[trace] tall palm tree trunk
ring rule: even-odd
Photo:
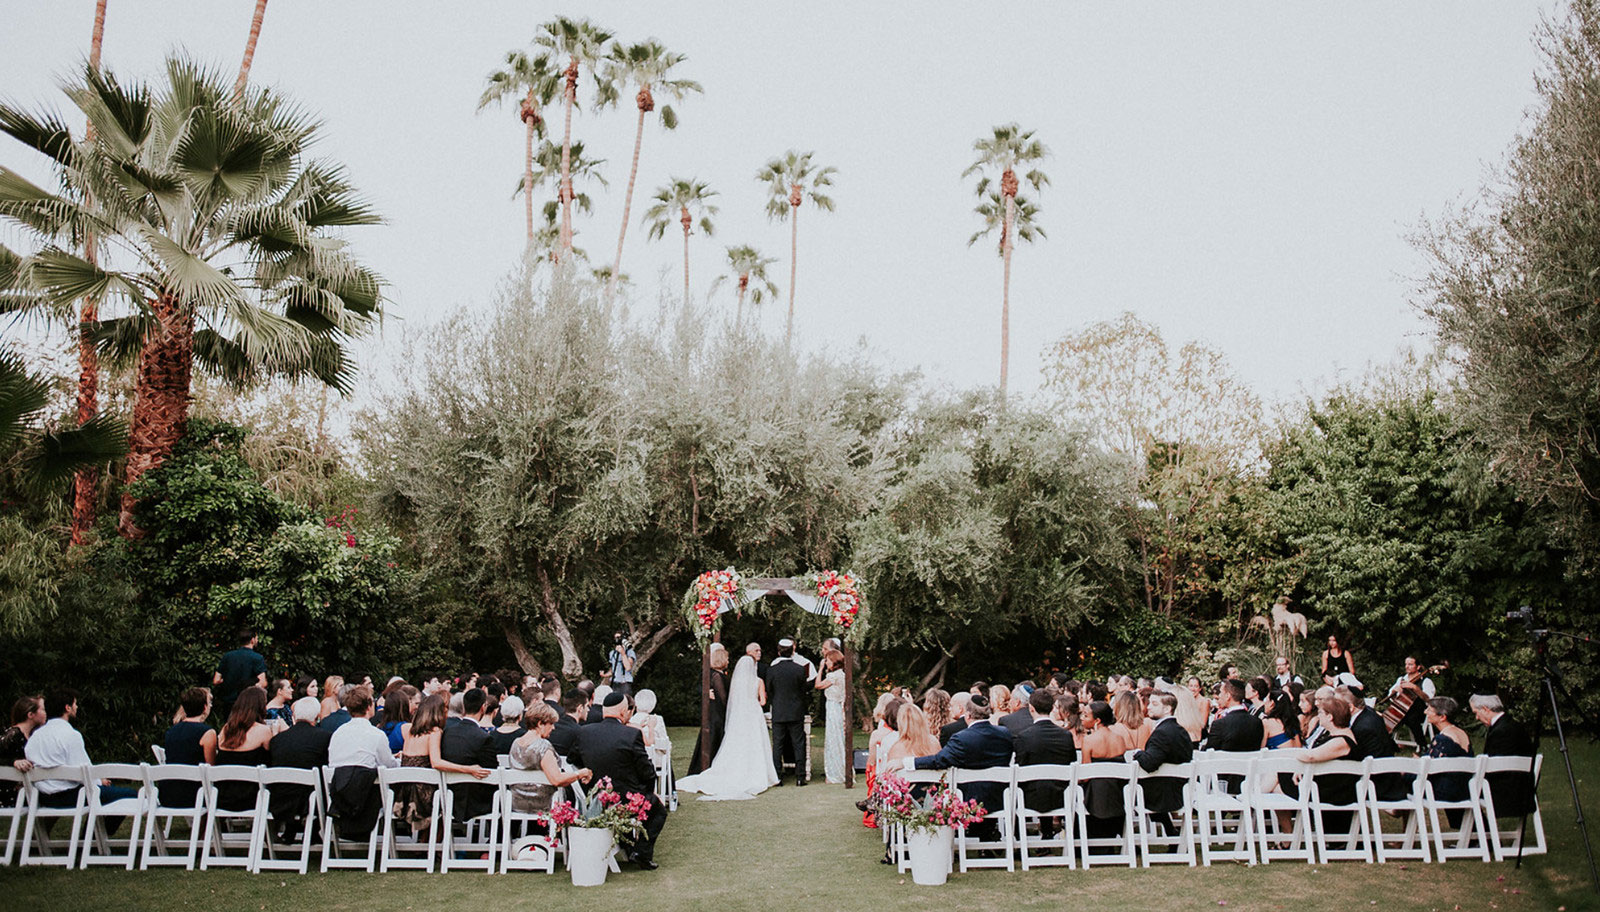
[[[194,314],[171,293],[163,293],[150,305],[157,324],[145,341],[139,356],[136,378],[136,394],[129,434],[129,449],[118,529],[125,538],[140,538],[144,533],[134,522],[136,499],[127,489],[147,473],[162,464],[184,433],[189,411],[193,358]]]
[[[560,197],[562,208],[559,251],[564,254],[572,249],[572,224],[571,219],[572,185],[570,172],[571,152],[571,122],[577,87],[579,59],[575,56],[570,59],[565,75],[564,104],[564,132],[562,153]]]
[[[608,294],[614,294],[621,272],[621,262],[631,209],[631,204],[641,152],[643,132],[647,113],[654,105],[647,85],[641,87],[638,97],[638,117],[635,142],[629,179],[627,185],[618,244],[611,276],[608,285]]]
[[[261,29],[268,0],[257,0],[245,51],[242,60],[240,70],[233,88],[233,96],[236,101],[242,99],[248,79]]]
[[[785,339],[786,347],[791,344],[795,307],[795,290],[797,270],[797,238],[799,205],[794,200],[794,196],[791,196],[791,273],[789,285],[788,308]]]
[[[749,274],[740,274],[737,288],[736,321],[736,327],[742,327],[742,311],[743,303],[747,289],[749,278]]]
[[[535,206],[533,197],[534,179],[534,156],[538,117],[534,90],[530,89],[523,103],[520,115],[526,125],[525,150],[525,170],[523,180],[523,192],[525,199],[526,229],[527,243],[530,251],[535,241]]]
[[[78,348],[80,363],[76,404],[78,426],[83,426],[98,414],[98,353],[93,339],[98,320],[97,305],[93,297],[85,296],[80,313]],[[84,544],[95,517],[98,469],[85,467],[74,476],[72,510],[70,526],[70,541],[72,545]],[[98,71],[101,57],[107,0],[99,0],[96,6],[89,62],[91,70]],[[85,258],[92,265],[97,263],[97,250],[93,233],[86,231],[84,239]],[[92,141],[95,135],[91,122],[86,128],[86,138]]]
[[[1012,228],[1015,209],[1014,195],[1007,195],[1005,222],[1003,229],[1003,290],[1001,324],[1001,362],[999,386],[1002,404],[1005,399],[1007,388],[1009,357],[1009,284],[1013,247]]]
[[[681,222],[683,227],[684,247],[684,285],[685,291],[684,298],[685,308],[689,306],[690,298],[689,257],[689,239],[692,220],[686,207],[682,207]]]

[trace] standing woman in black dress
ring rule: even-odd
[[[1322,674],[1325,685],[1333,686],[1337,684],[1338,675],[1348,672],[1354,676],[1353,657],[1344,646],[1339,635],[1331,633],[1328,638],[1328,648],[1322,653]]]
[[[711,742],[710,756],[714,759],[723,739],[726,717],[728,693],[728,652],[721,643],[713,643],[710,648],[709,662],[711,666],[710,679],[711,689],[709,707],[709,726]],[[703,771],[702,744],[699,735],[697,737],[687,775],[692,775]]]

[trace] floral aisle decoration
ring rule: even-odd
[[[878,806],[880,823],[898,824],[910,832],[937,830],[942,827],[959,828],[969,827],[984,820],[987,812],[978,801],[963,799],[958,791],[950,787],[944,780],[926,787],[926,792],[919,797],[917,791],[925,786],[914,786],[894,773],[884,773],[877,780],[874,802]]]
[[[829,607],[831,620],[842,630],[849,630],[855,623],[861,611],[861,599],[858,580],[850,572],[843,573],[833,570],[827,570],[808,575],[800,580],[802,586],[813,591],[819,600]]]
[[[686,613],[690,628],[698,639],[706,639],[712,636],[720,625],[720,615],[725,601],[731,601],[735,607],[745,602],[747,597],[743,577],[732,567],[726,569],[702,573],[695,581],[685,596]]]
[[[609,777],[599,780],[590,792],[575,802],[559,801],[551,807],[550,818],[557,831],[570,827],[609,830],[615,840],[630,845],[642,832],[651,807],[649,796],[631,792],[625,796],[616,791]]]

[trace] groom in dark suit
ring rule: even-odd
[[[1135,753],[1132,759],[1147,773],[1153,772],[1163,765],[1189,763],[1193,758],[1193,744],[1187,732],[1173,716],[1177,706],[1177,698],[1170,693],[1159,692],[1150,695],[1148,713],[1155,725],[1143,749]],[[1146,808],[1169,834],[1173,831],[1170,814],[1184,806],[1183,791],[1187,779],[1174,777],[1154,777],[1141,780]]]
[[[796,771],[796,784],[802,786],[807,783],[805,766],[806,748],[804,726],[807,698],[812,689],[809,666],[796,660],[794,642],[788,638],[778,641],[779,658],[768,667],[766,679],[768,702],[771,712],[773,764],[781,786],[784,754],[792,755]]]
[[[950,768],[977,769],[1009,766],[1015,750],[1011,732],[990,722],[991,708],[986,696],[974,694],[968,701],[966,712],[967,727],[951,736],[950,740],[937,754],[904,760],[904,769],[941,770]],[[959,786],[964,799],[979,801],[990,814],[1003,810],[1005,786],[997,783],[972,783]],[[998,835],[998,825],[992,820],[986,820],[970,829],[971,836],[988,841]]]
[[[660,866],[653,861],[654,845],[665,824],[668,810],[655,793],[656,772],[645,747],[641,730],[626,725],[629,714],[627,697],[615,692],[605,697],[602,722],[580,727],[577,736],[577,753],[594,775],[594,781],[608,777],[616,791],[625,797],[631,792],[649,797],[650,809],[644,824],[644,834],[634,841],[629,857],[643,870],[653,870]]]

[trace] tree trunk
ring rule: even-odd
[[[93,337],[98,320],[97,305],[93,298],[85,296],[80,313],[78,346],[80,362],[77,396],[77,421],[80,428],[98,414],[98,356]],[[70,529],[70,543],[75,546],[84,544],[95,519],[99,470],[93,467],[85,467],[74,476],[73,499]],[[93,24],[89,65],[92,71],[98,72],[102,49],[107,0],[98,0]],[[84,239],[85,259],[92,264],[97,264],[97,249],[93,232],[86,232]],[[86,126],[86,138],[92,142],[95,136],[92,122]]]
[[[562,208],[559,251],[564,254],[572,249],[572,224],[571,219],[572,185],[570,172],[571,134],[571,121],[579,72],[578,59],[573,55],[565,72],[564,102],[565,106],[561,172],[561,184],[559,194]]]
[[[1015,210],[1015,200],[1013,195],[1007,195],[1003,242],[1003,291],[1001,325],[1001,360],[999,385],[1002,407],[1005,400],[1007,388],[1009,359],[1009,283],[1014,242],[1012,235],[1012,228]]]
[[[742,274],[739,278],[737,289],[736,322],[736,326],[742,327],[742,307],[747,289],[749,278],[748,274]]]
[[[676,621],[669,620],[664,626],[656,630],[645,638],[636,649],[635,668],[635,673],[669,641],[681,629]]]
[[[845,760],[845,777],[844,788],[853,789],[855,784],[853,753],[854,734],[853,727],[853,705],[849,696],[854,680],[854,650],[841,640],[842,651],[844,659],[844,683],[846,698],[842,707],[843,717]]]
[[[169,293],[163,293],[151,305],[157,324],[145,341],[139,356],[124,489],[118,528],[125,538],[141,538],[144,532],[134,523],[135,498],[126,490],[148,472],[162,465],[184,433],[190,404],[189,394],[193,362],[194,314]]]
[[[641,87],[638,99],[638,115],[635,144],[625,198],[618,244],[611,277],[608,286],[608,295],[614,294],[621,272],[620,267],[631,210],[631,204],[641,152],[643,131],[648,108],[647,101],[653,108],[653,102],[650,98],[648,85]]]
[[[527,242],[530,251],[535,241],[535,205],[533,197],[534,183],[534,164],[535,146],[538,122],[537,103],[534,91],[531,87],[523,103],[520,115],[526,125],[525,150],[525,170],[523,180],[523,191],[525,199],[526,230]]]
[[[703,770],[709,768],[713,761],[712,740],[709,720],[711,688],[710,642],[702,648],[700,733],[699,742],[700,747],[699,768]]]
[[[568,679],[575,679],[582,675],[583,667],[571,633],[560,611],[548,572],[542,560],[535,560],[536,573],[541,587],[540,608],[545,620],[558,643],[562,653],[562,672]]]
[[[511,649],[519,667],[526,675],[538,675],[542,673],[543,668],[528,648],[523,637],[514,612],[500,614],[499,620],[504,637]]]
[[[944,671],[952,659],[959,650],[959,642],[954,648],[942,654],[940,659],[936,663],[923,677],[920,681],[917,690],[919,696],[932,686],[936,678],[942,680]]]
[[[791,344],[795,303],[795,290],[797,270],[797,228],[799,205],[792,193],[791,198],[791,270],[785,340],[786,348]]]
[[[242,100],[262,26],[267,0],[257,0],[245,51],[233,91],[233,97],[235,102]]]
[[[689,239],[692,220],[686,207],[681,207],[681,216],[680,220],[683,227],[684,247],[684,286],[685,290],[684,299],[685,307],[689,307],[690,301],[689,250]]]

